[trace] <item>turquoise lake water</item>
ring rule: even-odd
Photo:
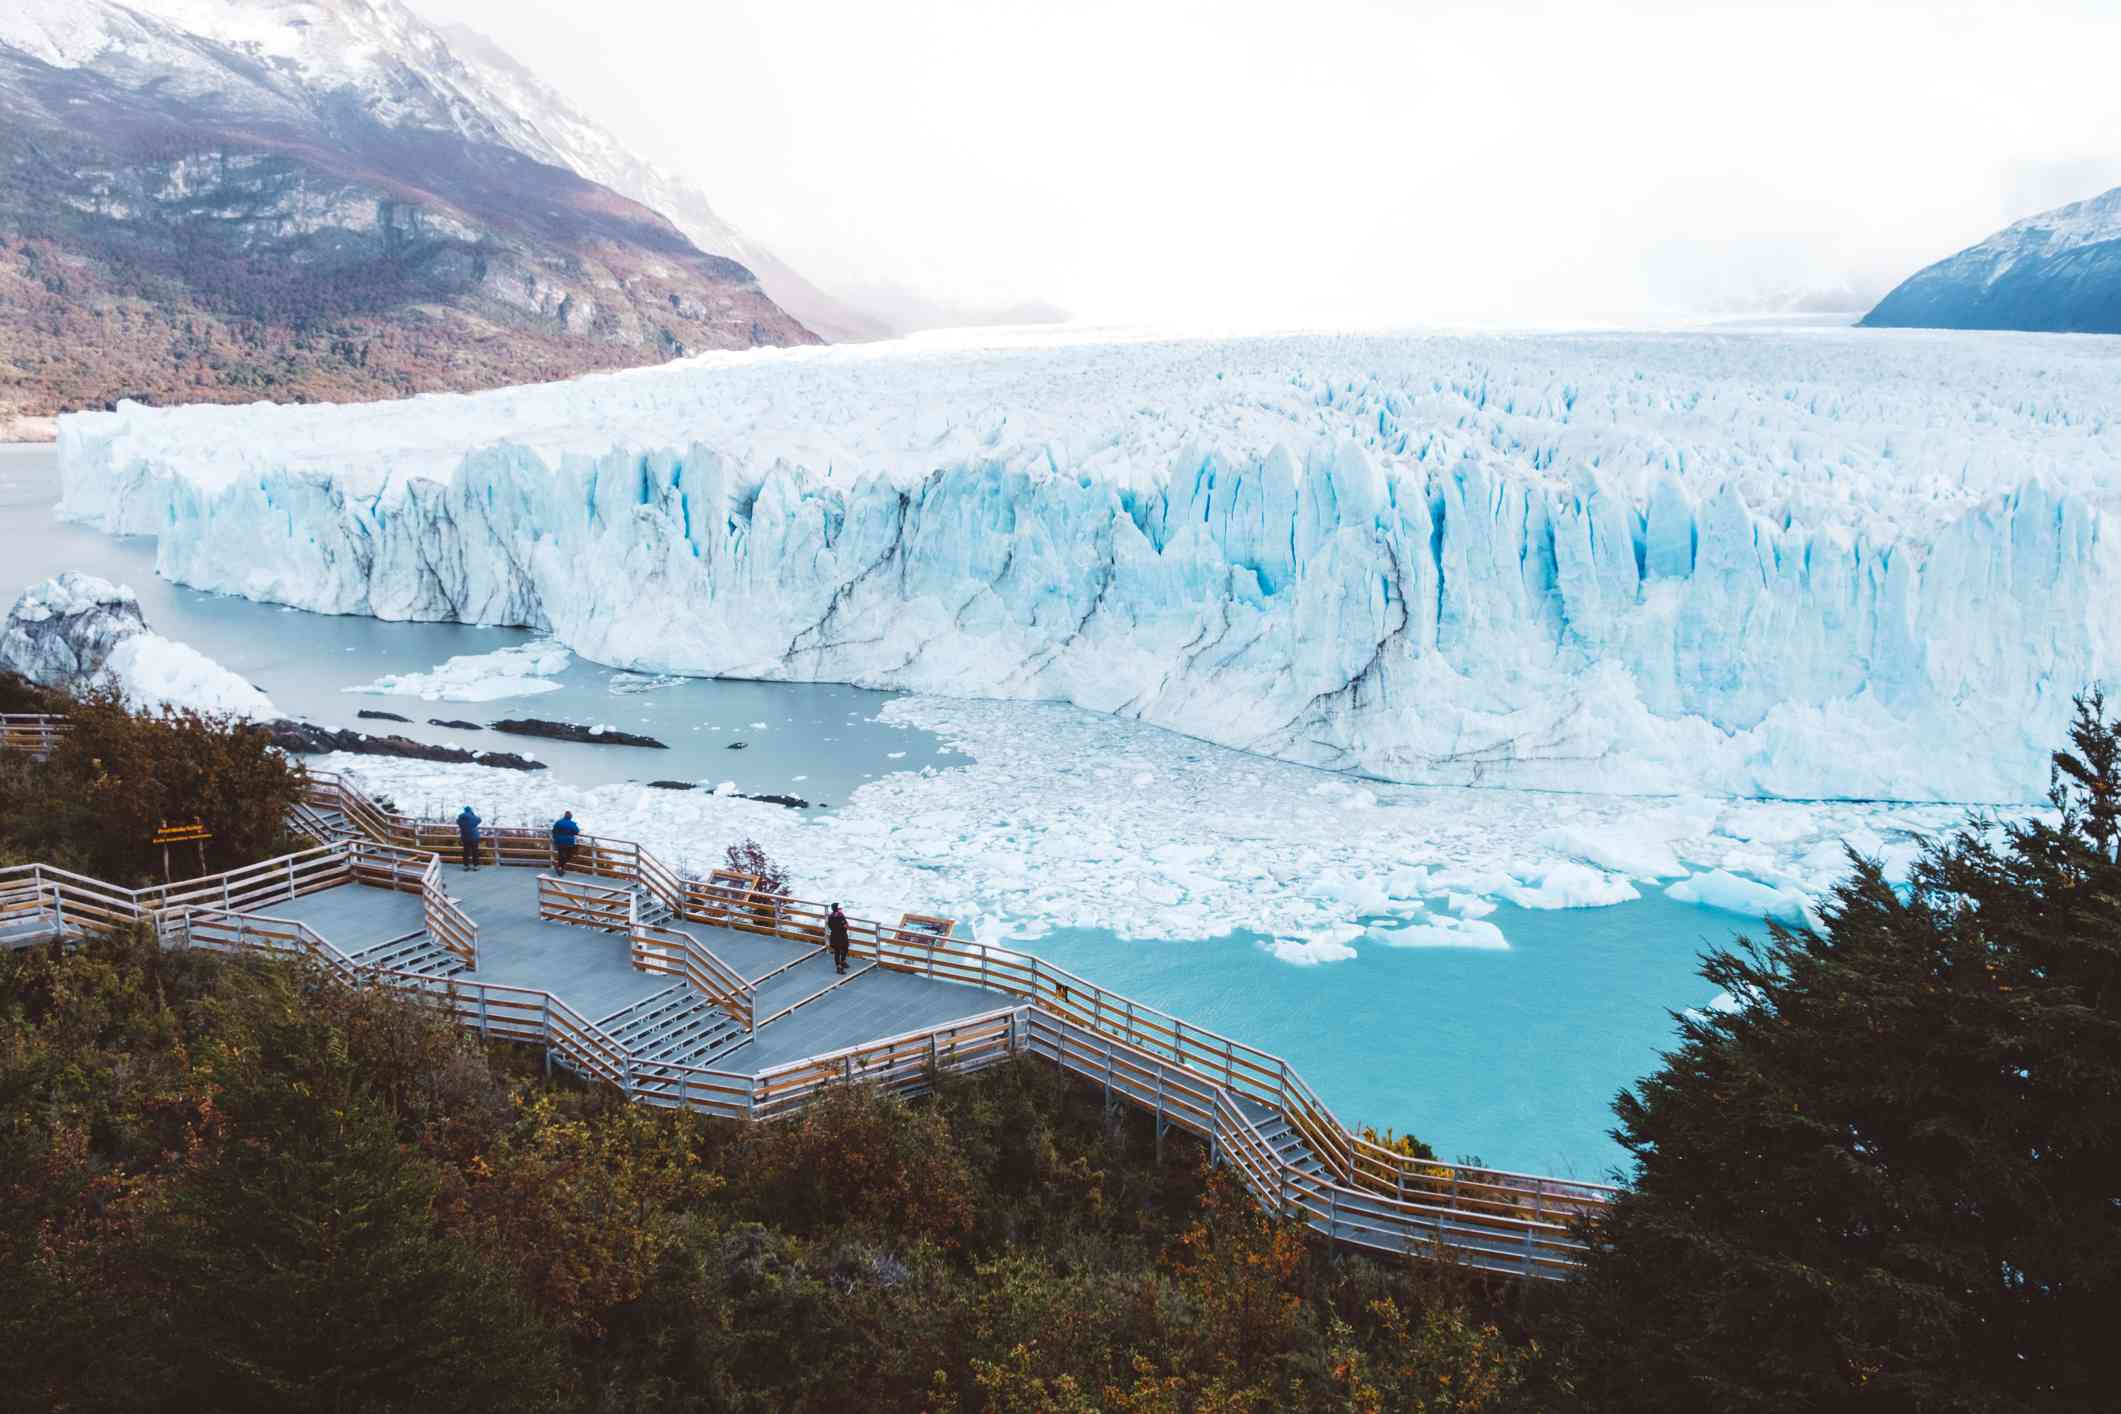
[[[1717,990],[1698,975],[1698,954],[1742,931],[1761,932],[1760,921],[1652,896],[1600,909],[1529,910],[1501,904],[1489,917],[1511,942],[1509,950],[1397,949],[1360,943],[1355,959],[1300,968],[1275,959],[1248,936],[1156,943],[1125,941],[1096,930],[1063,930],[1023,947],[1103,985],[1279,1055],[1290,1062],[1346,1122],[1417,1134],[1448,1159],[1477,1157],[1497,1167],[1610,1182],[1627,1156],[1609,1136],[1613,1095],[1651,1069],[1676,1038],[1670,1012],[1704,1005]]]

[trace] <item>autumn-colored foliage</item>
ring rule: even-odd
[[[772,859],[755,839],[747,838],[740,843],[728,846],[725,852],[728,869],[758,876],[760,891],[770,894],[785,894],[789,892],[789,875],[786,868]]]
[[[388,991],[348,988],[309,964],[165,952],[144,936],[103,939],[58,960],[41,951],[0,956],[0,1341],[11,1357],[6,1405],[42,1409],[1182,1410],[1491,1409],[1516,1382],[1528,1353],[1471,1311],[1477,1298],[1424,1271],[1333,1255],[1258,1209],[1179,1135],[1158,1147],[1147,1119],[1035,1060],[945,1080],[933,1096],[908,1103],[855,1084],[791,1119],[756,1126],[628,1105],[609,1089],[546,1078],[535,1052],[482,1042],[439,1010]]]
[[[18,753],[0,754],[0,848],[22,860],[44,860],[114,883],[133,885],[162,880],[163,854],[149,843],[161,823],[201,820],[213,835],[205,850],[204,870],[195,844],[172,848],[169,868],[178,879],[232,867],[268,856],[283,842],[286,812],[300,792],[295,766],[270,746],[265,733],[245,723],[187,712],[135,715],[111,692],[92,692],[65,705],[69,730],[46,761]]]

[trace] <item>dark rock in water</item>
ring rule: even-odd
[[[725,750],[742,750],[748,748],[748,742],[740,739],[730,742],[725,745]]]
[[[697,788],[696,783],[683,781],[669,780],[656,780],[646,783],[649,788],[672,790],[692,790]]]
[[[667,749],[667,744],[653,738],[608,728],[600,732],[575,724],[533,719],[503,719],[491,723],[491,728],[496,731],[590,744],[611,744],[627,746]]]
[[[807,808],[811,803],[800,797],[782,794],[747,794],[739,792],[737,798],[780,805],[796,809]]]
[[[333,730],[312,724],[281,719],[267,727],[273,744],[290,753],[317,754],[339,751],[441,762],[477,764],[527,771],[546,769],[545,764],[511,753],[474,751],[418,742],[402,736],[374,736],[349,730]]]
[[[359,709],[356,714],[358,718],[368,719],[385,720],[409,724],[411,719],[398,714],[386,711],[369,709]]]
[[[428,719],[428,725],[447,728],[466,730],[484,730],[484,725],[480,723],[462,720],[440,719]]]

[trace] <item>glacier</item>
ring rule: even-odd
[[[588,658],[632,671],[851,682],[953,696],[1061,700],[1264,755],[1406,783],[1789,798],[2014,801],[2038,798],[2074,692],[2113,676],[2121,618],[2121,339],[1803,329],[1223,338],[1001,337],[727,354],[557,384],[357,406],[139,407],[61,419],[62,513],[115,533],[156,535],[158,572],[180,583],[318,611],[532,627]]]

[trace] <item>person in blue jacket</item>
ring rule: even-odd
[[[463,869],[469,871],[477,869],[481,819],[468,803],[456,819],[462,850]]]
[[[552,825],[551,832],[558,873],[564,875],[576,849],[580,828],[570,810]]]

